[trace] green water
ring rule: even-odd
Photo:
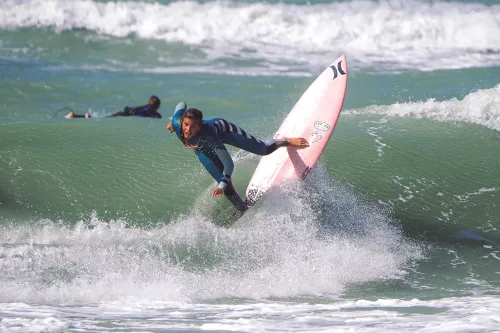
[[[404,2],[318,1],[305,5],[297,1],[236,2],[64,2],[53,0],[46,3],[0,3],[0,99],[0,268],[0,329],[65,332],[106,330],[167,331],[197,330],[270,331],[279,327],[289,331],[335,328],[359,331],[411,331],[424,326],[436,332],[452,320],[466,332],[493,331],[499,287],[500,99],[498,48],[495,22],[499,9],[496,1]],[[225,225],[233,209],[227,199],[210,197],[215,184],[195,155],[165,128],[176,104],[182,100],[202,110],[206,119],[219,116],[233,122],[260,139],[270,139],[296,101],[328,63],[345,52],[350,75],[344,106],[334,133],[320,161],[305,183],[282,183],[236,223]],[[260,158],[230,147],[235,163],[233,178],[237,190],[243,194]],[[143,105],[153,93],[161,98],[161,120],[130,117],[106,118],[127,106]],[[68,111],[93,114],[91,119],[64,119]],[[238,16],[232,21],[222,18],[221,14]],[[319,30],[317,22],[330,22]]]

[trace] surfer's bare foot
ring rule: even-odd
[[[70,112],[64,117],[68,119],[75,117],[74,116],[74,112]]]
[[[91,117],[90,113],[86,113],[85,116],[85,118],[91,118]]]
[[[309,144],[305,138],[285,138],[289,143],[289,145],[298,148],[304,148],[309,147]]]

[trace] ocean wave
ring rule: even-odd
[[[311,64],[315,66],[322,65],[335,54],[345,53],[361,67],[371,67],[375,64],[381,69],[405,69],[432,70],[438,68],[462,68],[500,64],[500,5],[492,5],[442,2],[399,1],[395,0],[379,1],[353,1],[328,4],[302,5],[254,3],[241,3],[222,1],[202,3],[185,1],[166,4],[143,2],[100,2],[89,0],[66,1],[60,0],[28,0],[20,2],[9,0],[0,5],[0,29],[8,30],[29,27],[53,29],[58,32],[77,29],[84,29],[98,34],[122,38],[130,35],[140,39],[154,39],[172,43],[181,43],[201,48],[210,60],[224,57],[260,59],[277,62],[288,61]]]
[[[171,221],[153,228],[134,228],[124,219],[104,221],[95,213],[71,227],[48,220],[8,226],[0,236],[3,275],[0,279],[0,299],[4,302],[22,302],[48,304],[63,302],[91,302],[110,301],[131,297],[166,300],[176,302],[208,301],[228,297],[255,299],[274,297],[294,297],[304,295],[340,295],[348,285],[373,281],[403,279],[411,262],[423,258],[424,247],[407,240],[391,218],[378,207],[365,203],[346,188],[329,181],[326,171],[318,170],[310,179],[309,187],[304,188],[298,183],[291,183],[270,192],[268,199],[248,212],[231,228],[218,228],[203,209],[196,209],[187,215],[180,215]],[[198,206],[204,205],[203,194],[198,200]]]
[[[500,132],[500,83],[495,88],[479,90],[470,93],[462,100],[454,98],[446,101],[437,101],[433,98],[426,101],[403,103],[398,103],[391,105],[374,105],[355,110],[348,110],[342,113],[347,115],[366,114],[379,114],[397,117],[404,117],[427,118],[440,121],[451,122],[460,122],[477,124]]]

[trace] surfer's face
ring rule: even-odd
[[[193,137],[198,133],[201,128],[201,124],[198,120],[185,117],[184,116],[182,123],[182,130],[185,138],[188,139]]]

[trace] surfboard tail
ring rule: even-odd
[[[248,206],[252,206],[268,191],[265,189],[261,189],[256,187],[252,187],[247,190],[245,201]]]

